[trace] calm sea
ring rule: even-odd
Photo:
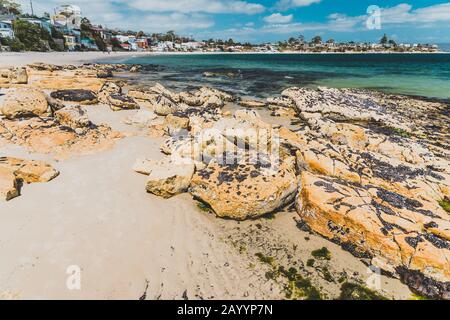
[[[364,88],[380,90],[387,92],[450,99],[450,54],[184,54],[182,55],[152,55],[109,61],[123,63],[148,65],[144,74],[132,75],[137,82],[148,84],[159,81],[168,86],[183,89],[204,85],[209,85],[235,92],[235,94],[264,97],[280,93],[284,89],[291,86],[305,86],[309,87],[324,86],[340,88]],[[219,74],[214,77],[204,77],[203,72],[213,72]]]

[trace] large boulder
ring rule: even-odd
[[[139,106],[133,98],[119,94],[110,94],[107,99],[108,103],[110,107],[113,111],[127,110],[134,109],[139,109]]]
[[[179,110],[179,107],[177,103],[164,95],[159,95],[154,102],[154,110],[156,114],[162,116],[166,116]]]
[[[30,183],[41,183],[50,181],[59,175],[59,172],[46,163],[41,161],[30,160],[26,160],[10,157],[0,157],[0,194],[1,198],[7,201],[20,195],[20,189],[22,182],[29,184]]]
[[[59,100],[68,102],[72,102],[82,104],[94,104],[98,102],[97,96],[94,92],[90,90],[78,89],[71,89],[69,90],[59,90],[55,91],[50,94],[52,98]]]
[[[209,205],[219,217],[224,217],[238,220],[242,220],[259,217],[283,207],[289,203],[294,199],[298,187],[297,178],[295,172],[295,159],[291,157],[283,161],[277,169],[268,167],[267,164],[258,164],[245,163],[230,165],[221,165],[214,161],[210,162],[206,168],[195,173],[191,183],[190,191],[193,196],[201,200]]]
[[[3,100],[3,102],[0,106],[1,114],[10,119],[16,118],[40,116],[51,116],[51,109],[48,102],[47,96],[41,91],[36,89],[22,88],[19,89],[8,91]]]
[[[149,88],[149,92],[166,97],[167,98],[174,101],[174,102],[178,103],[180,102],[179,95],[173,92],[166,88],[162,85],[160,83],[156,83],[154,86]]]
[[[55,118],[59,121],[60,124],[69,127],[73,129],[84,128],[91,126],[92,124],[89,119],[85,110],[80,106],[67,106],[59,110],[54,113]]]
[[[169,198],[180,193],[187,191],[194,172],[195,168],[193,163],[182,163],[174,162],[169,159],[165,159],[160,161],[150,160],[137,160],[134,169],[137,172],[148,176],[146,187],[147,192],[166,198]]]
[[[166,129],[166,132],[171,136],[179,134],[184,131],[186,133],[189,127],[189,118],[184,116],[185,115],[179,115],[176,113],[173,114],[170,114],[165,117],[164,125]]]
[[[7,201],[8,201],[20,195],[20,179],[17,178],[11,171],[0,166],[0,200]]]
[[[144,90],[132,89],[134,90],[129,90],[127,94],[128,96],[138,100],[148,101],[152,102],[155,101],[158,95],[159,94],[157,94],[153,92],[149,92]]]
[[[100,69],[98,70],[97,71],[97,78],[103,79],[107,78],[111,78],[113,77],[113,73],[111,69]]]
[[[102,103],[108,104],[108,97],[113,94],[122,94],[122,87],[121,87],[117,84],[113,82],[106,82],[101,88],[98,93],[98,100]]]
[[[4,169],[8,170],[12,173],[17,177],[27,183],[35,183],[46,182],[50,181],[59,175],[58,171],[48,164],[42,161],[30,160],[24,160],[12,157],[0,157],[0,167]]]
[[[350,183],[345,180],[312,174],[305,171],[302,174],[301,187],[296,202],[298,212],[303,221],[314,231],[325,237],[338,243],[358,257],[369,259],[371,264],[404,279],[416,278],[415,283],[408,283],[413,289],[425,295],[437,298],[441,298],[448,294],[450,289],[450,215],[443,210],[436,200],[434,203],[415,198],[410,198],[374,185],[363,186],[356,183]]]
[[[11,68],[7,69],[4,69],[0,70],[0,84],[27,84],[28,82],[28,74],[26,68]]]

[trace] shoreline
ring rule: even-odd
[[[102,52],[23,52],[2,52],[0,55],[0,68],[17,67],[22,67],[32,63],[38,63],[38,62],[51,64],[62,65],[66,64],[79,65],[86,63],[93,63],[96,61],[110,59],[120,59],[128,57],[130,58],[140,56],[148,55],[151,52],[116,52],[109,54]]]
[[[387,55],[391,54],[398,55],[410,55],[414,54],[423,55],[450,54],[450,52],[441,51],[435,52],[391,52],[387,51],[383,52],[298,52],[294,51],[278,52],[149,52],[145,51],[141,52],[113,52],[109,54],[102,52],[0,52],[0,68],[15,67],[21,67],[31,63],[35,63],[39,62],[53,64],[68,64],[79,65],[86,63],[112,59],[111,60],[117,59],[130,58],[140,56],[145,56],[198,55],[368,55],[372,54],[377,55]]]

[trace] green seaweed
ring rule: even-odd
[[[313,258],[309,259],[308,258],[306,265],[309,267],[313,267],[315,263],[315,259],[311,259]]]
[[[321,300],[322,296],[319,290],[313,285],[309,279],[304,278],[298,273],[296,269],[291,267],[287,271],[284,267],[280,267],[278,270],[279,273],[288,279],[288,283],[285,287],[285,294],[287,299],[294,299],[317,300]]]
[[[275,265],[274,258],[270,256],[265,256],[263,253],[259,252],[255,254],[261,262],[268,264],[272,266],[274,266]]]
[[[327,281],[330,282],[334,282],[334,279],[332,275],[328,269],[327,267],[323,267],[321,271],[322,271],[323,278]]]
[[[402,129],[398,128],[391,128],[393,132],[397,135],[402,137],[407,138],[411,137],[411,134],[408,132]]]
[[[317,250],[315,250],[311,252],[312,256],[316,258],[317,259],[327,260],[331,260],[331,252],[325,247],[322,248]]]
[[[346,282],[341,287],[341,292],[339,300],[388,300],[387,298],[368,288],[358,284]]]
[[[427,297],[416,294],[412,294],[411,298],[409,299],[412,300],[431,300],[433,299],[427,298]]]
[[[199,201],[197,203],[197,207],[202,211],[207,213],[211,213],[212,212],[212,208],[207,204],[203,202]]]
[[[446,198],[443,199],[437,202],[439,203],[439,204],[445,211],[450,213],[450,200]]]

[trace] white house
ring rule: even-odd
[[[0,37],[5,38],[14,38],[14,32],[12,27],[12,23],[8,21],[0,21]]]

